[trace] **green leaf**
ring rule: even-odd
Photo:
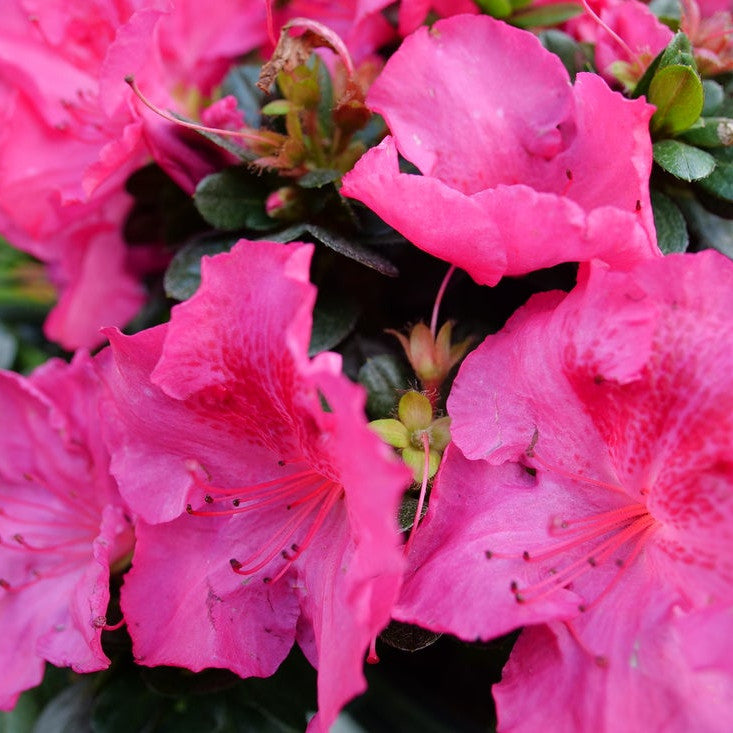
[[[360,303],[355,299],[344,295],[339,295],[321,290],[318,295],[313,314],[313,326],[309,349],[309,356],[331,349],[345,339],[351,332],[355,326],[361,311]]]
[[[36,721],[32,733],[93,733],[90,723],[90,715],[93,693],[93,678],[86,677],[64,689],[47,704]]]
[[[689,239],[684,216],[672,199],[658,191],[651,190],[651,200],[658,245],[661,251],[665,254],[686,251],[689,245]]]
[[[434,643],[440,638],[441,634],[433,632],[415,625],[396,621],[391,621],[389,625],[380,633],[379,638],[384,642],[395,648],[405,651],[412,652],[426,648]]]
[[[319,169],[309,171],[301,176],[297,181],[300,186],[307,189],[316,188],[320,188],[339,179],[342,175],[341,171],[330,169]]]
[[[502,19],[507,18],[512,12],[513,8],[510,0],[475,0],[476,3],[481,10],[495,18]]]
[[[94,700],[91,712],[91,726],[94,733],[129,733],[129,731],[153,731],[161,698],[150,691],[143,683],[139,675],[134,672],[123,676],[118,676],[108,681]]]
[[[259,78],[261,68],[259,64],[243,64],[230,69],[222,83],[222,95],[233,95],[237,100],[239,109],[243,112],[247,125],[253,128],[259,128],[261,123],[260,108],[265,95],[256,85]]]
[[[679,138],[690,144],[700,147],[717,147],[733,145],[733,120],[728,118],[716,117],[701,117],[693,126],[681,134]]]
[[[0,322],[0,369],[10,369],[14,363],[18,350],[18,342],[15,336],[6,328],[4,324]],[[0,727],[0,732],[3,730]]]
[[[380,254],[368,248],[356,241],[350,240],[321,226],[310,224],[306,224],[307,231],[316,239],[335,251],[383,274],[392,277],[397,277],[400,273],[395,266]]]
[[[199,182],[194,195],[194,201],[198,210],[207,222],[217,229],[231,231],[242,229],[267,230],[277,227],[277,223],[266,214],[264,204],[266,193],[262,178],[241,166],[235,166],[207,176]]]
[[[564,3],[555,3],[530,9],[513,14],[509,20],[511,24],[524,29],[555,26],[560,24],[583,13],[583,9],[581,5],[573,2],[566,2]]]
[[[717,161],[715,169],[707,177],[697,181],[697,185],[705,191],[720,199],[729,202],[733,202],[733,162],[724,158],[716,150],[716,157],[713,159]],[[728,149],[720,149],[721,152]]]
[[[708,211],[700,203],[690,192],[685,192],[684,196],[679,197],[676,201],[687,219],[689,228],[696,240],[699,247],[705,249],[710,248],[715,249],[733,260],[733,220],[720,217]]]
[[[676,177],[686,181],[702,179],[711,174],[716,166],[716,161],[713,156],[699,149],[676,140],[664,140],[653,144],[653,153],[654,161],[662,168]]]
[[[690,127],[699,117],[703,107],[703,89],[701,79],[695,70],[687,66],[679,65],[671,65],[661,69],[654,75],[649,88],[648,101],[657,107],[651,121],[652,133],[674,135]]]
[[[704,92],[704,104],[702,112],[702,116],[714,116],[724,101],[725,94],[722,86],[718,83],[712,80],[707,79],[702,81]]]
[[[592,65],[593,53],[588,44],[581,44],[564,32],[555,29],[541,30],[538,37],[545,48],[559,57],[573,80],[578,72],[583,70]]]
[[[649,9],[664,23],[674,31],[678,29],[681,18],[681,10],[679,0],[652,0],[649,4]]]
[[[182,301],[191,297],[197,289],[201,280],[201,257],[209,255],[213,255],[229,251],[239,237],[228,235],[206,234],[194,237],[182,248],[178,251],[169,265],[164,277],[164,287],[167,296],[176,300]]]
[[[392,355],[382,354],[367,360],[358,372],[358,382],[367,389],[367,412],[372,419],[382,418],[391,416],[396,410],[400,395],[408,388],[410,376],[401,360]]]

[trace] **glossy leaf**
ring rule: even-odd
[[[696,240],[697,244],[701,249],[712,248],[733,259],[733,220],[723,218],[712,213],[703,207],[693,194],[685,191],[683,195],[677,198],[677,203],[684,213],[690,230]]]
[[[245,64],[231,68],[222,82],[222,95],[233,95],[237,100],[239,109],[244,113],[245,122],[252,128],[258,128],[261,122],[260,109],[264,96],[263,92],[257,88],[256,84],[259,77],[261,67],[257,64]]]
[[[321,168],[309,171],[298,179],[298,184],[304,188],[320,188],[339,179],[343,173],[337,170]]]
[[[526,29],[532,28],[556,26],[582,14],[583,10],[581,4],[570,2],[563,3],[555,3],[537,7],[516,13],[511,17],[510,22],[515,26]]]
[[[234,236],[208,234],[195,237],[176,253],[167,270],[164,277],[164,286],[167,297],[182,301],[191,297],[198,288],[201,278],[201,257],[208,255],[213,255],[229,251],[239,237]]]
[[[476,0],[476,3],[480,9],[489,15],[500,19],[507,18],[512,12],[513,8],[510,0]]]
[[[697,72],[687,66],[679,65],[672,65],[660,69],[654,76],[649,87],[648,101],[657,107],[651,122],[652,133],[674,135],[692,126],[699,117],[703,107],[703,89],[701,80]]]
[[[392,277],[397,277],[399,272],[395,266],[380,254],[364,246],[357,241],[349,239],[318,225],[308,224],[307,231],[316,239],[335,251],[383,274]]]
[[[367,360],[358,372],[358,382],[367,389],[367,411],[370,417],[374,419],[389,417],[395,412],[401,393],[408,388],[410,376],[402,361],[393,355],[383,354]]]
[[[654,161],[663,169],[678,178],[687,181],[692,181],[704,178],[712,173],[716,166],[715,158],[709,154],[697,148],[675,140],[664,140],[654,144],[653,149]]]
[[[313,325],[309,350],[309,356],[331,349],[342,341],[351,333],[355,326],[361,311],[359,303],[355,300],[344,296],[340,296],[327,291],[320,291],[313,311]]]
[[[733,150],[727,148],[716,150],[716,156],[717,164],[711,174],[697,183],[703,190],[724,201],[733,203],[733,159],[731,161]]]
[[[651,190],[651,200],[657,237],[657,242],[660,249],[664,254],[686,251],[689,244],[689,239],[684,216],[672,199],[658,191]]]
[[[591,47],[587,44],[581,44],[564,32],[555,29],[543,30],[538,34],[541,42],[545,48],[559,57],[573,80],[578,72],[586,70],[592,66],[593,54]]]
[[[228,168],[205,177],[197,186],[194,196],[194,201],[198,210],[207,222],[217,229],[228,231],[243,229],[266,230],[275,228],[276,224],[265,212],[264,203],[266,192],[261,178],[242,166]]]
[[[725,99],[725,93],[723,87],[717,82],[709,79],[703,80],[704,100],[702,115],[707,116],[715,115]]]
[[[679,136],[681,140],[699,147],[716,147],[733,145],[733,119],[717,117],[701,117],[694,125]]]

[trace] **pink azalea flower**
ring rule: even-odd
[[[52,359],[27,378],[11,372],[0,372],[0,409],[6,428],[0,435],[0,619],[4,630],[0,638],[0,710],[12,709],[21,692],[41,682],[45,659],[58,666],[71,666],[76,672],[90,672],[108,667],[109,661],[102,650],[100,638],[109,599],[109,567],[132,550],[132,532],[108,468],[109,456],[101,441],[98,405],[99,383],[87,354],[79,353],[71,364]]]
[[[464,269],[479,283],[494,284],[505,274],[516,275],[562,262],[597,257],[618,265],[658,255],[647,182],[652,162],[648,123],[653,109],[642,100],[630,101],[611,91],[596,74],[579,74],[574,87],[558,58],[542,48],[535,36],[487,17],[460,16],[437,22],[431,31],[421,29],[404,41],[371,88],[366,102],[385,117],[392,134],[362,157],[343,181],[342,194],[359,199],[419,247]],[[423,175],[399,173],[398,152],[414,164]]]
[[[460,14],[476,14],[480,11],[474,0],[400,0],[398,21],[400,34],[405,36],[413,32],[424,22],[431,11],[442,18]]]
[[[170,664],[191,668],[226,667],[245,677],[273,674],[296,639],[319,672],[319,715],[312,727],[326,731],[344,703],[365,688],[361,668],[366,647],[387,621],[399,587],[402,563],[395,511],[409,478],[387,449],[366,426],[363,391],[340,374],[340,358],[330,352],[307,358],[315,291],[307,279],[312,246],[242,241],[230,253],[203,260],[201,289],[188,301],[174,308],[170,323],[129,337],[109,333],[115,366],[108,377],[112,397],[109,443],[113,450],[112,469],[127,500],[148,524],[140,523],[135,557],[123,589],[122,603],[138,661],[146,665]]]
[[[97,346],[102,340],[97,331],[101,325],[122,325],[139,309],[145,295],[136,275],[129,270],[121,228],[130,199],[122,191],[125,179],[153,156],[179,184],[192,191],[197,181],[212,169],[210,160],[182,142],[170,126],[139,110],[123,77],[134,72],[144,89],[162,105],[195,115],[200,101],[222,77],[232,60],[264,39],[264,7],[261,18],[248,13],[238,0],[224,0],[203,4],[190,0],[179,0],[174,4],[145,0],[127,0],[113,3],[106,0],[7,0],[0,18],[0,231],[12,244],[48,263],[60,291],[61,302],[47,325],[47,334],[68,349]],[[102,237],[108,251],[107,258],[100,255]],[[71,322],[72,315],[82,313],[83,323]],[[99,282],[111,282],[111,287],[101,290]]]
[[[427,517],[416,537],[410,572],[395,617],[468,638],[490,638],[527,624],[496,691],[501,730],[616,730],[645,731],[728,730],[733,724],[729,693],[733,687],[733,657],[720,651],[733,635],[733,354],[733,263],[713,251],[643,262],[627,272],[613,272],[594,262],[585,281],[566,297],[554,292],[537,296],[463,362],[448,402],[455,444],[447,452]]]

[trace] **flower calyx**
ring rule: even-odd
[[[455,344],[451,345],[453,322],[447,320],[435,335],[427,325],[421,322],[412,327],[408,337],[389,328],[386,332],[394,335],[400,342],[412,367],[434,405],[441,386],[454,366],[464,358],[473,341],[473,337],[469,337]]]
[[[444,449],[450,441],[450,417],[435,418],[430,400],[423,394],[411,389],[401,397],[398,407],[398,419],[390,418],[375,420],[369,423],[369,427],[387,443],[400,451],[403,461],[412,471],[414,481],[419,484],[423,479],[426,462],[425,449],[425,437],[428,443],[428,478],[432,478],[438,470]]]

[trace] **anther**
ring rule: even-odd
[[[300,550],[300,548],[298,544],[297,543],[293,543],[291,546],[291,550],[294,552],[299,552]]]
[[[281,459],[277,461],[278,465],[278,466],[283,467],[287,464],[286,463],[284,460]]]
[[[638,213],[640,211],[642,207],[641,205],[641,201],[639,200],[636,201],[635,209]]]
[[[213,501],[213,497],[209,495],[205,495],[204,499],[205,503],[210,504],[212,504],[214,500]]]
[[[595,664],[600,667],[603,668],[607,668],[608,666],[608,658],[602,655],[597,655],[594,659]]]
[[[0,588],[2,588],[6,590],[10,590],[11,585],[8,581],[3,578],[0,578]]]
[[[531,558],[530,559],[530,554],[529,552],[525,550],[522,554],[523,559],[528,562]]]
[[[488,551],[485,551],[485,555],[486,559],[491,559],[493,555],[493,554],[490,550],[486,550]]]
[[[272,582],[272,578],[268,577],[264,577],[266,578],[263,578],[263,583],[266,584],[271,584]]]
[[[238,507],[240,504],[240,499],[234,499],[233,498],[232,503],[234,507]]]
[[[595,557],[591,556],[587,559],[588,563],[591,567],[596,567],[597,565],[597,561]]]
[[[191,504],[190,503],[186,505],[186,512],[189,514],[193,514],[193,509]]]
[[[582,613],[583,613],[587,610],[587,606],[584,604],[579,604],[578,607],[578,611]]]
[[[510,589],[512,593],[516,593],[518,590],[518,585],[517,581],[512,581],[510,585]]]
[[[241,568],[242,564],[237,560],[235,558],[231,558],[229,562],[231,566],[235,571]]]

